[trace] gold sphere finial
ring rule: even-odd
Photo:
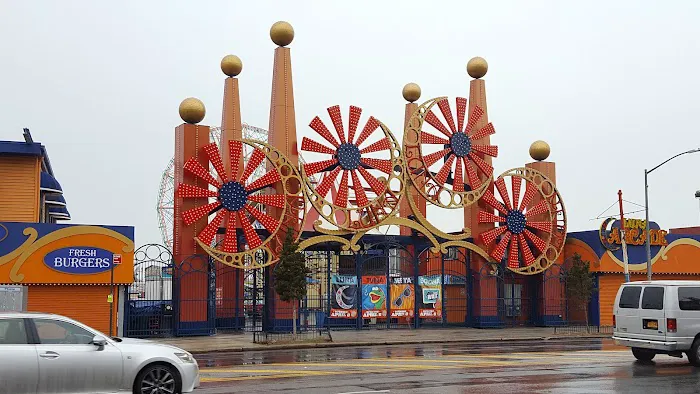
[[[230,77],[234,77],[240,74],[242,70],[243,66],[241,59],[237,56],[233,55],[226,55],[221,61],[221,69],[224,74]]]
[[[473,78],[477,79],[481,78],[485,76],[488,70],[488,64],[484,58],[480,57],[471,58],[467,64],[467,71],[469,75]]]
[[[529,149],[529,153],[532,159],[538,161],[542,161],[547,159],[550,154],[550,147],[548,143],[541,140],[539,140],[532,143]]]
[[[206,111],[205,107],[202,101],[196,98],[191,97],[183,100],[179,107],[179,114],[181,118],[184,122],[192,124],[196,124],[202,121],[205,115]]]
[[[278,21],[271,26],[270,32],[270,36],[273,42],[280,47],[284,47],[288,45],[293,41],[294,35],[294,30],[292,26],[288,22],[284,21]]]
[[[402,94],[404,99],[412,103],[416,101],[420,98],[421,94],[421,89],[419,85],[412,82],[407,84],[403,87]]]

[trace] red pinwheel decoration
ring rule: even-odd
[[[451,184],[454,192],[465,192],[465,172],[466,174],[466,183],[473,191],[481,186],[482,182],[478,175],[479,171],[487,177],[491,177],[494,168],[482,159],[484,154],[495,158],[498,154],[498,147],[493,145],[487,145],[476,143],[479,140],[496,132],[491,122],[478,130],[473,129],[485,111],[476,105],[465,126],[465,118],[467,103],[467,98],[456,97],[456,124],[447,98],[438,99],[437,104],[448,126],[448,128],[431,109],[425,113],[424,120],[443,135],[439,136],[421,129],[420,141],[421,145],[441,145],[443,149],[427,154],[421,151],[426,170],[430,170],[440,159],[444,159],[437,173],[428,172],[438,185],[446,185],[449,175],[454,174]]]
[[[206,189],[187,184],[178,184],[177,196],[183,198],[215,198],[213,202],[182,212],[182,218],[186,226],[215,213],[216,215],[196,237],[206,245],[211,245],[224,219],[228,218],[224,239],[220,248],[223,252],[235,253],[243,249],[243,245],[238,245],[236,228],[242,228],[246,243],[250,249],[258,248],[264,243],[252,225],[257,221],[270,233],[270,238],[280,226],[280,219],[272,217],[261,210],[265,207],[283,208],[285,204],[285,196],[281,194],[262,194],[263,190],[282,180],[277,166],[272,166],[269,171],[257,179],[249,179],[258,166],[266,159],[265,153],[258,147],[254,145],[250,158],[246,164],[242,174],[238,176],[243,155],[242,141],[230,141],[228,145],[231,171],[228,175],[215,142],[202,147],[215,171],[217,176],[213,175],[193,157],[184,164],[184,169],[215,188],[216,190]]]
[[[487,245],[495,245],[490,254],[499,263],[507,256],[507,264],[509,268],[518,271],[527,267],[533,273],[543,267],[530,267],[543,256],[553,242],[552,234],[559,232],[557,218],[552,218],[551,205],[549,200],[543,196],[537,186],[527,179],[516,175],[511,175],[511,191],[508,190],[503,176],[494,181],[500,200],[495,197],[491,191],[486,191],[482,198],[484,202],[497,211],[497,215],[483,210],[479,212],[478,219],[480,223],[498,223],[498,226],[481,234],[482,241]],[[521,200],[522,182],[525,181],[525,190]],[[536,195],[538,202],[534,203]]]
[[[330,155],[328,159],[304,164],[303,169],[307,178],[314,174],[323,173],[322,180],[314,187],[310,187],[313,194],[328,202],[332,210],[355,211],[358,215],[343,215],[346,219],[341,223],[333,223],[341,227],[347,228],[370,227],[374,226],[396,208],[400,191],[392,191],[388,186],[391,179],[401,176],[403,167],[399,158],[400,154],[397,143],[392,135],[380,121],[371,116],[356,138],[362,108],[350,105],[348,131],[346,135],[339,105],[327,109],[338,138],[334,136],[318,116],[313,119],[309,126],[326,141],[322,143],[306,137],[302,139],[301,150],[311,152]],[[359,211],[372,205],[372,219],[361,224],[356,219],[362,215]],[[326,199],[331,186],[340,178],[337,194],[331,200]],[[332,213],[324,216],[328,219],[335,217]],[[382,213],[376,213],[384,208],[388,208]],[[311,201],[316,206],[315,198]]]

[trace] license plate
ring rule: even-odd
[[[645,329],[649,329],[658,330],[658,322],[657,320],[643,319],[643,328]]]

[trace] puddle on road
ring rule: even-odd
[[[391,358],[414,357],[436,358],[447,356],[465,356],[477,354],[506,354],[526,352],[539,352],[592,351],[624,349],[616,346],[608,339],[574,341],[562,342],[502,342],[498,341],[485,344],[437,344],[397,345],[370,347],[346,347],[287,350],[261,351],[255,351],[231,353],[212,353],[195,355],[199,366],[204,368],[283,363],[308,362],[323,362],[358,359],[362,360]]]

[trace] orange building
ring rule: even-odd
[[[590,269],[595,275],[598,291],[593,295],[589,308],[589,318],[593,325],[611,326],[613,305],[618,289],[624,281],[624,265],[620,234],[620,220],[607,220],[603,222],[599,230],[568,233],[564,253],[564,260],[569,262],[576,253],[580,255],[582,260],[590,262]],[[700,227],[664,230],[657,223],[651,222],[650,227],[652,271],[652,280],[700,280]],[[647,260],[645,242],[645,221],[637,219],[626,219],[626,238],[629,273],[632,281],[646,280]]]
[[[109,332],[112,320],[112,332],[116,334],[120,315],[118,291],[109,284],[122,287],[133,282],[134,227],[78,225],[64,225],[56,222],[70,219],[60,184],[56,180],[44,146],[33,141],[29,132],[25,128],[25,142],[12,142],[0,141],[0,237],[0,291],[24,289],[27,310],[62,314],[80,321],[104,332]]]

